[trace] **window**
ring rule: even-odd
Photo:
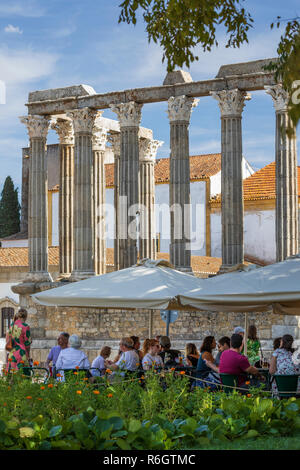
[[[1,309],[1,311],[2,323],[1,321],[2,329],[1,336],[4,337],[6,336],[6,332],[7,332],[13,320],[14,314],[14,308],[10,307],[5,307]]]

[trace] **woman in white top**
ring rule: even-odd
[[[162,359],[158,354],[160,350],[160,346],[158,341],[154,339],[152,339],[148,341],[146,353],[144,356],[142,361],[142,365],[144,370],[149,370],[153,368],[161,368],[163,367],[163,363]]]
[[[136,371],[139,366],[139,357],[134,347],[134,342],[130,337],[126,337],[121,339],[120,343],[120,347],[121,355],[118,361],[114,363],[111,361],[105,361],[105,366],[110,369],[114,371],[121,370]]]
[[[90,369],[90,364],[88,358],[84,352],[80,350],[81,345],[82,343],[80,339],[77,335],[72,335],[69,339],[69,346],[71,347],[61,350],[59,355],[55,366],[56,372],[61,374],[63,377],[63,369],[73,369],[77,368],[82,369]]]
[[[92,363],[91,370],[91,374],[94,376],[99,376],[103,374],[100,372],[106,369],[105,364],[105,359],[106,361],[109,357],[111,353],[111,348],[108,346],[104,346],[101,350],[99,356],[95,358],[93,362]]]

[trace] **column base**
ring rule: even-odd
[[[239,263],[235,265],[228,265],[222,264],[217,274],[223,274],[240,270],[245,266],[243,263]]]
[[[56,282],[66,282],[70,281],[71,273],[60,273],[57,279],[56,278]]]
[[[194,275],[193,271],[191,267],[187,267],[175,266],[175,269],[182,272],[189,274]]]
[[[74,271],[70,274],[72,275],[68,278],[69,282],[75,282],[87,279],[96,275],[95,272],[90,272],[92,271],[86,272]]]
[[[49,272],[29,272],[26,276],[24,282],[27,283],[34,283],[49,282],[53,282],[52,276],[51,276]]]

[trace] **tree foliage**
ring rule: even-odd
[[[7,176],[3,188],[1,195],[0,206],[0,237],[3,238],[18,232],[20,231],[20,205],[18,199],[18,188],[14,189],[14,184],[10,176]]]
[[[221,25],[225,27],[228,39],[225,47],[238,47],[244,42],[248,42],[247,33],[252,24],[253,20],[248,12],[240,6],[243,0],[125,0],[120,4],[121,10],[118,23],[124,22],[136,24],[138,11],[142,11],[149,42],[159,43],[163,50],[163,62],[167,60],[167,70],[172,71],[177,66],[181,67],[185,64],[188,68],[192,62],[199,59],[194,50],[195,46],[200,45],[204,51],[210,51],[213,45],[219,45],[216,36],[216,28]]]

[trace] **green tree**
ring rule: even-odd
[[[20,231],[20,205],[18,199],[18,189],[14,188],[14,184],[10,176],[7,176],[3,188],[1,195],[0,206],[0,237],[3,238],[18,232]]]
[[[141,12],[145,23],[149,42],[159,43],[163,51],[162,61],[167,61],[167,71],[172,71],[176,67],[185,66],[189,68],[191,63],[199,58],[195,53],[195,46],[200,46],[205,51],[210,51],[213,45],[217,46],[216,31],[218,27],[223,26],[228,36],[226,47],[240,47],[241,43],[248,42],[247,31],[252,27],[253,19],[250,14],[241,6],[244,0],[123,0],[120,6],[121,10],[118,23],[124,22],[136,24],[138,12]],[[275,78],[278,82],[282,82],[284,87],[290,93],[289,114],[294,126],[298,124],[300,117],[300,27],[299,18],[293,18],[289,20],[283,20],[278,16],[276,23],[278,29],[283,22],[287,24],[277,49],[278,60],[268,65],[268,70],[274,71]],[[293,132],[293,128],[289,128],[288,132]],[[273,22],[270,27],[275,27]]]

